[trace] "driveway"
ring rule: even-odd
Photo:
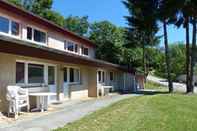
[[[168,86],[168,81],[166,79],[160,78],[150,75],[147,77],[148,82],[149,81],[150,81],[166,86]],[[175,91],[187,92],[186,91],[186,85],[183,83],[173,82],[173,86]],[[195,93],[197,93],[197,87],[195,87],[194,90]]]
[[[71,101],[67,102],[70,104],[64,104],[59,106],[61,107],[58,111],[42,116],[36,118],[36,117],[29,120],[17,121],[11,124],[8,124],[0,125],[0,131],[48,131],[52,129],[57,129],[55,128],[61,127],[68,123],[78,120],[86,115],[87,115],[97,110],[110,105],[116,102],[136,95],[128,94],[126,95],[115,95],[107,96],[103,98],[99,99],[94,99],[74,101],[73,102]]]

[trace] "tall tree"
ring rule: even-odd
[[[155,15],[156,15],[156,12],[157,4],[155,0],[148,0],[150,1],[144,0],[127,0],[123,2],[124,4],[127,8],[129,12],[130,16],[127,16],[126,19],[128,22],[128,38],[127,36],[130,45],[133,46],[134,43],[136,47],[137,46],[140,46],[143,50],[143,58],[144,72],[144,76],[148,76],[148,72],[146,66],[147,65],[146,58],[146,51],[145,51],[147,46],[150,46],[158,43],[158,37],[156,37],[156,34],[158,30],[158,28]],[[135,42],[133,40],[134,38],[137,42]]]
[[[173,85],[171,73],[172,72],[171,69],[171,62],[169,54],[168,36],[167,25],[170,23],[174,23],[176,20],[177,15],[178,11],[178,10],[175,5],[178,5],[178,1],[174,0],[158,0],[158,12],[157,10],[158,14],[158,20],[162,22],[163,24],[164,39],[165,51],[166,66],[167,76],[168,80],[169,92],[173,92]]]
[[[86,36],[88,32],[89,27],[88,16],[81,17],[75,16],[70,16],[66,18],[65,21],[64,28],[65,28],[71,31],[76,33],[77,34],[81,36]]]
[[[190,48],[190,25],[192,18],[193,15],[196,14],[194,10],[195,9],[193,4],[197,3],[196,2],[191,0],[180,0],[179,3],[179,16],[177,21],[176,24],[179,28],[182,24],[185,29],[186,43],[186,85],[187,93],[192,93],[193,91],[193,84],[192,86],[193,80],[193,67],[194,61],[192,53],[195,47],[195,43],[196,36],[193,35],[192,45],[193,47],[192,51]],[[196,34],[196,32],[194,32],[196,30],[195,28],[197,27],[193,26],[193,30],[194,29],[193,34]]]
[[[196,36],[197,26],[196,28],[197,20],[197,12],[196,14],[197,6],[197,1],[193,1],[195,0],[191,1],[190,2],[190,10],[192,15],[191,22],[193,27],[192,38],[193,36],[192,40],[192,44],[191,55],[191,61],[190,72],[191,70],[190,76],[191,80],[189,86],[190,84],[191,92],[194,92],[194,81],[193,83],[194,79],[193,77],[194,73],[195,59],[196,55],[195,50],[196,52]]]

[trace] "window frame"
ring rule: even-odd
[[[73,66],[65,66],[63,67],[67,69],[67,83],[71,85],[74,84],[81,84],[81,69],[79,67]],[[77,69],[79,72],[79,81],[77,82],[70,82],[70,68],[75,69]]]
[[[47,79],[46,77],[47,80],[46,81],[48,85],[57,85],[57,66],[52,64],[47,64],[47,70],[46,68],[47,72]],[[54,69],[54,84],[50,84],[49,81],[49,67],[53,67]]]
[[[112,83],[114,81],[115,75],[113,71],[110,71],[109,74],[109,79]],[[112,76],[113,79],[111,81],[111,74]]]
[[[69,40],[64,40],[64,50],[70,53],[77,54],[79,55],[80,54],[80,50],[79,49],[80,45],[73,41]],[[68,50],[68,43],[72,43],[73,45],[73,51]],[[76,50],[76,46],[77,48],[77,53]],[[65,49],[65,47],[66,47],[66,48]]]
[[[28,70],[27,75],[28,80],[27,78],[28,82],[26,82],[31,85],[36,85],[46,83],[45,78],[46,77],[45,74],[45,68],[46,68],[44,64],[30,63],[28,63],[27,66]],[[29,68],[30,66],[28,65],[32,65],[36,66],[34,65],[38,66],[42,66],[43,70],[42,74],[43,72],[43,82],[37,82],[39,83],[35,82],[36,83],[29,82],[30,81],[29,72]]]
[[[66,47],[68,52],[76,53],[75,52],[74,49],[75,51],[75,46],[74,42],[68,41],[67,42]],[[68,48],[69,44],[72,44],[73,48],[73,51],[69,50]]]
[[[81,45],[81,54],[82,56],[86,56],[86,57],[89,56],[90,50],[91,49],[87,46],[83,45]],[[87,48],[88,50],[88,54],[87,55],[84,53],[84,49]]]
[[[104,84],[106,81],[106,71],[102,70],[98,70],[97,72],[97,78],[98,76],[97,80],[99,84]],[[99,75],[98,71],[99,73],[100,71],[101,77],[100,76],[101,80],[99,80],[99,76],[98,75]],[[103,74],[104,74],[104,75],[103,76]]]
[[[0,17],[1,17],[8,20],[9,23],[8,24],[9,28],[8,26],[8,33],[5,32],[1,32],[0,30],[0,34],[3,35],[11,37],[18,39],[21,38],[22,35],[21,34],[22,29],[21,26],[22,28],[20,21],[16,20],[6,16],[0,15]],[[19,24],[19,35],[16,35],[12,34],[12,22],[14,22],[18,24]]]
[[[15,74],[15,83],[18,84],[24,84],[25,83],[25,77],[26,73],[25,70],[25,66],[26,66],[24,62],[16,61],[15,68],[16,69]],[[17,82],[17,63],[24,64],[24,70],[23,68],[24,72],[24,75],[23,73],[24,79],[23,77],[24,81],[24,82],[20,83],[22,82]]]
[[[21,24],[19,22],[12,20],[10,20],[10,33],[11,35],[16,37],[20,37],[21,33]],[[18,26],[19,31],[18,29],[18,35],[14,35],[12,31],[12,25],[13,23],[17,23],[19,27]]]
[[[31,86],[29,87],[33,86],[31,87],[37,86],[41,86],[41,84],[44,84],[49,85],[48,80],[48,67],[51,66],[55,67],[55,85],[57,85],[57,66],[56,64],[52,64],[40,62],[34,61],[20,60],[16,60],[15,64],[16,63],[24,63],[24,69],[25,67],[24,72],[25,72],[24,77],[24,83],[16,83],[16,79],[15,81],[16,85],[25,86]],[[34,64],[43,65],[44,67],[44,82],[42,83],[29,83],[28,80],[29,82],[28,73],[28,64]],[[16,71],[15,72],[16,74]]]
[[[26,40],[26,41],[41,45],[46,46],[48,46],[48,32],[44,30],[34,26],[30,25],[26,25],[25,27],[26,31],[26,34],[24,40]],[[45,43],[41,42],[35,41],[34,36],[34,32],[35,30],[45,33],[46,39]],[[27,36],[27,28],[31,28],[32,29],[32,33],[30,34],[32,34],[31,39],[28,39]]]

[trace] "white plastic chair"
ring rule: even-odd
[[[8,102],[9,100],[9,105],[8,118],[10,114],[10,113],[14,113],[15,114],[15,118],[16,120],[22,107],[27,107],[27,111],[29,111],[29,99],[28,90],[26,89],[24,89],[19,86],[8,86],[7,89],[7,95],[6,95]]]

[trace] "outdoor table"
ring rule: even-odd
[[[44,112],[45,108],[45,104],[46,106],[46,110],[48,110],[48,97],[51,96],[55,96],[56,94],[57,93],[45,92],[38,92],[36,93],[29,93],[29,96],[32,96],[37,97],[37,108],[35,109],[31,109],[34,110],[41,110],[41,112]]]

